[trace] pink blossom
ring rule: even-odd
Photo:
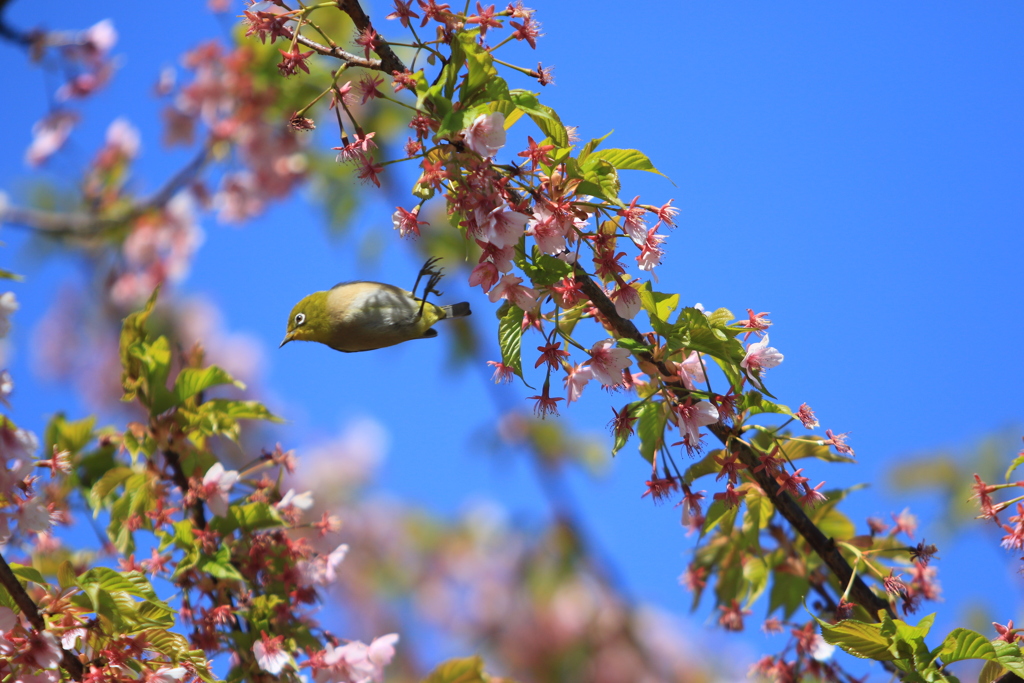
[[[140,147],[140,135],[138,129],[131,124],[127,119],[120,117],[110,123],[106,133],[106,143],[108,147],[116,151],[126,159],[132,159],[137,155]]]
[[[10,327],[9,316],[18,310],[20,306],[14,293],[9,291],[0,295],[0,337],[5,337],[9,333]]]
[[[289,489],[278,503],[274,507],[279,510],[284,510],[290,507],[293,507],[303,511],[307,511],[313,506],[314,502],[312,491],[307,491],[297,494],[294,489]]]
[[[416,206],[411,212],[401,207],[396,207],[396,211],[392,215],[393,224],[395,229],[399,230],[400,237],[403,238],[410,234],[417,236],[420,235],[419,225],[430,225],[425,221],[419,221],[418,218],[420,207]]]
[[[507,383],[511,381],[516,371],[511,367],[499,361],[487,361],[487,365],[493,366],[495,370],[492,378],[495,383]]]
[[[256,641],[252,646],[252,650],[261,669],[273,675],[279,674],[290,661],[290,655],[282,648],[283,636],[269,637],[266,632],[262,632],[261,639]]]
[[[819,426],[819,423],[813,411],[808,404],[803,403],[795,415],[806,429],[813,429]]]
[[[302,579],[302,585],[307,586],[332,584],[337,578],[336,571],[348,553],[350,547],[346,544],[341,544],[330,553],[326,555],[319,555],[311,560],[300,560],[298,566]]]
[[[550,255],[558,255],[566,250],[566,243],[565,239],[569,226],[569,222],[550,210],[546,205],[538,203],[535,208],[533,215],[528,224],[528,234],[532,235],[538,247],[543,252]]]
[[[590,350],[591,358],[587,363],[594,376],[605,386],[616,386],[623,383],[622,371],[630,366],[630,352],[626,349],[614,347],[615,342],[611,338],[597,341]]]
[[[350,642],[334,651],[335,657],[341,659],[347,667],[351,681],[361,683],[372,681],[379,683],[383,680],[383,669],[390,662],[394,655],[394,645],[399,639],[398,634],[390,634],[377,638],[368,646],[359,641]]]
[[[49,530],[51,523],[50,513],[46,505],[37,497],[25,501],[19,508],[17,515],[18,524],[21,531],[26,532],[41,533]]]
[[[531,308],[536,301],[539,295],[535,290],[529,287],[522,286],[523,278],[510,274],[505,274],[501,279],[491,290],[488,295],[489,300],[494,303],[500,299],[504,299],[524,310]]]
[[[506,142],[505,117],[501,112],[495,112],[488,114],[481,114],[474,121],[463,133],[464,140],[467,147],[481,156],[486,158],[493,157]]]
[[[767,333],[761,341],[750,344],[747,348],[745,357],[741,362],[741,367],[745,369],[752,383],[759,388],[764,388],[759,379],[754,375],[754,371],[763,372],[780,364],[784,357],[776,348],[768,346],[769,336]]]
[[[614,303],[617,314],[622,317],[627,319],[631,319],[637,315],[643,306],[639,294],[635,288],[629,284],[620,282],[613,292],[608,296]]]
[[[641,245],[641,254],[636,257],[640,269],[646,271],[652,271],[656,266],[660,265],[662,257],[664,253],[660,245],[665,241],[665,237],[657,234],[657,225],[648,231],[645,242]]]
[[[160,668],[153,672],[145,679],[147,683],[176,683],[182,680],[188,674],[188,670],[184,667],[165,667]]]
[[[202,497],[206,500],[212,512],[217,516],[223,517],[227,516],[228,510],[229,493],[239,477],[239,473],[235,471],[226,471],[220,462],[213,465],[206,473],[203,480],[201,492]]]
[[[697,385],[705,383],[706,379],[702,362],[697,351],[691,351],[688,357],[682,362],[678,364],[677,368],[678,374],[682,380],[686,388],[691,391],[696,389]]]
[[[63,652],[59,641],[55,635],[47,630],[35,634],[31,637],[29,650],[24,655],[25,659],[32,662],[41,669],[53,670],[57,669],[62,658]]]
[[[648,229],[643,217],[647,210],[642,207],[637,206],[638,196],[633,198],[630,204],[627,208],[618,211],[618,215],[623,217],[623,228],[626,233],[637,246],[642,246],[646,243]]]
[[[702,427],[719,422],[719,413],[716,407],[708,401],[701,400],[695,403],[689,398],[685,403],[681,403],[676,407],[677,423],[681,433],[689,437],[689,444],[694,447],[699,443],[700,435],[698,430]]]
[[[32,131],[33,139],[25,155],[25,161],[29,166],[36,167],[40,165],[60,149],[70,134],[79,117],[75,112],[59,110],[51,113],[33,125]]]
[[[499,274],[497,268],[494,263],[487,261],[480,263],[474,268],[469,277],[469,282],[470,286],[475,286],[480,285],[485,293],[489,292],[492,287],[496,284],[499,278]]]
[[[508,209],[507,205],[503,204],[489,211],[475,210],[477,223],[481,240],[501,248],[514,247],[524,233],[526,224],[529,218],[522,214]]]
[[[567,391],[567,402],[571,403],[579,399],[585,386],[595,375],[594,368],[580,364],[573,367],[568,373],[565,378],[565,382]]]
[[[18,616],[11,609],[5,606],[0,606],[0,635],[11,632],[18,625]]]
[[[81,38],[82,42],[86,44],[100,57],[105,56],[113,47],[116,43],[118,38],[117,32],[111,19],[105,19],[98,22],[82,33]]]

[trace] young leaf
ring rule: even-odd
[[[967,659],[980,659],[996,663],[1018,675],[1024,678],[1024,658],[1019,647],[1002,641],[990,641],[981,634],[965,628],[956,628],[948,635],[940,647],[938,654],[946,664]]]
[[[499,344],[502,355],[502,363],[513,370],[518,377],[523,378],[522,372],[521,349],[523,310],[514,305],[510,305],[508,309],[501,318],[499,324]]]
[[[662,447],[666,420],[667,405],[660,401],[648,401],[638,407],[635,415],[638,419],[636,425],[636,432],[640,439],[639,449],[642,456],[649,462],[653,463],[654,454]]]
[[[822,636],[826,642],[837,646],[852,655],[861,658],[879,661],[890,661],[895,658],[890,650],[890,641],[882,632],[882,624],[868,623],[850,619],[841,621],[833,625],[816,618],[822,630]]]
[[[482,657],[475,656],[466,658],[452,659],[442,663],[435,668],[423,683],[487,683],[488,679],[485,675]]]
[[[656,169],[648,157],[638,150],[628,149],[605,149],[594,152],[589,156],[590,160],[597,159],[602,159],[610,163],[618,170],[640,170],[652,172],[667,177]]]

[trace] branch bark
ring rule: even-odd
[[[45,620],[39,612],[38,608],[8,564],[2,554],[0,554],[0,582],[11,596],[25,617],[37,632],[43,632],[46,628]],[[61,666],[74,680],[81,681],[84,673],[84,667],[80,660],[71,652],[62,648],[62,659]]]

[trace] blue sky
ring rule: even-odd
[[[640,172],[624,178],[624,194],[656,205],[674,197],[681,223],[669,238],[659,289],[680,292],[684,303],[772,312],[771,341],[787,358],[766,379],[782,403],[812,405],[825,427],[849,433],[860,462],[855,466],[811,466],[828,487],[880,481],[889,467],[911,454],[949,446],[966,447],[997,429],[1021,434],[1024,411],[1019,345],[1024,333],[1021,229],[1024,225],[1024,71],[1024,7],[1006,1],[987,3],[643,3],[626,12],[621,3],[533,3],[546,34],[535,53],[516,53],[522,64],[554,64],[556,83],[541,94],[585,140],[615,130],[607,145],[642,149],[673,182]],[[281,437],[298,448],[338,433],[354,418],[368,417],[384,425],[391,441],[378,486],[391,494],[450,514],[477,497],[494,497],[525,516],[544,515],[545,505],[525,461],[512,456],[491,457],[473,440],[504,406],[534,392],[490,386],[488,371],[452,372],[438,339],[359,355],[338,354],[310,344],[277,349],[291,305],[305,294],[357,276],[410,286],[420,259],[390,231],[391,198],[385,196],[362,215],[360,228],[388,245],[383,257],[360,267],[354,248],[326,237],[321,213],[301,200],[278,206],[241,231],[205,220],[206,242],[183,289],[209,296],[223,312],[228,329],[253,335],[265,346],[265,382],[275,408],[292,422]],[[13,2],[9,21],[24,27],[80,28],[111,16],[121,36],[116,51],[124,60],[110,89],[84,107],[84,123],[47,173],[67,179],[91,157],[111,119],[124,114],[142,130],[144,151],[136,173],[151,190],[185,158],[159,149],[159,104],[148,94],[160,70],[201,39],[225,36],[226,27],[196,2],[177,3],[173,9],[110,1],[49,3],[44,17],[35,3]],[[591,532],[618,563],[631,592],[680,615],[691,599],[675,582],[693,542],[679,528],[677,511],[639,499],[649,470],[630,445],[599,480],[573,475],[570,484]],[[946,603],[923,608],[939,610],[936,632],[950,629],[975,605],[987,605],[1000,623],[1020,614],[1022,577],[988,532],[945,547],[929,528],[935,502],[895,495],[883,483],[856,495],[847,511],[856,522],[910,506],[920,516],[922,536],[939,543]],[[73,261],[32,258],[20,233],[4,229],[3,266],[26,273],[9,361],[18,383],[14,419],[40,428],[47,413],[78,406],[66,388],[32,380],[28,347],[32,327],[60,283],[76,276]],[[33,121],[46,112],[52,84],[8,44],[1,44],[8,100],[1,110],[0,187],[17,197],[27,175],[22,159]],[[562,418],[602,439],[611,406],[622,402],[592,390]],[[449,280],[446,298],[470,301],[484,338],[493,343],[496,323],[485,295]],[[520,122],[510,132],[510,148],[537,134]],[[381,3],[368,9],[374,17],[391,10]],[[352,191],[373,195],[373,188],[354,184]]]

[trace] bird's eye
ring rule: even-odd
[[[300,326],[304,324],[306,320],[306,317],[304,313],[298,313],[295,317],[295,325]]]

